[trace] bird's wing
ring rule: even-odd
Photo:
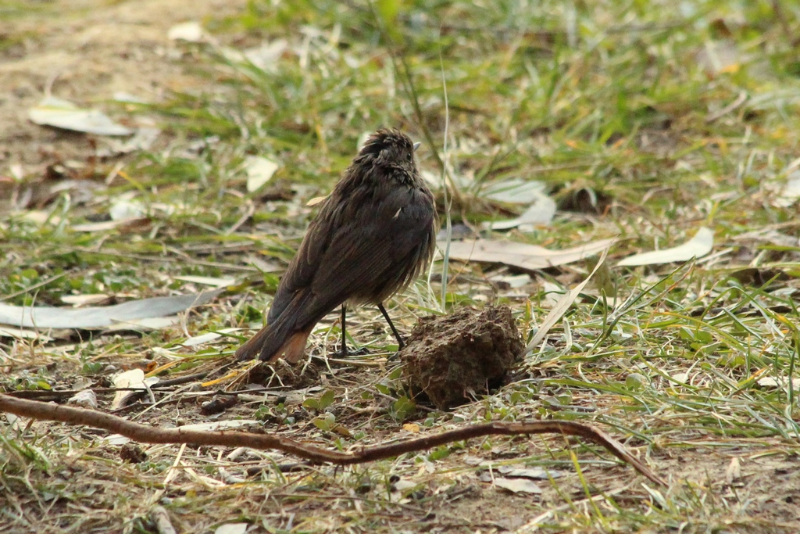
[[[387,279],[395,276],[394,287],[401,285],[415,269],[418,256],[409,257],[422,247],[426,250],[431,238],[431,226],[435,216],[430,193],[415,188],[393,186],[384,193],[349,204],[352,208],[340,218],[321,257],[309,288],[312,295],[298,315],[295,324],[300,327],[312,321],[316,322],[327,313],[350,298],[367,296],[377,288],[386,287]]]

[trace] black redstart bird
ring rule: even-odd
[[[414,160],[414,152],[418,145],[397,129],[382,129],[370,136],[333,191],[324,201],[320,211],[311,223],[298,251],[281,280],[267,318],[267,325],[237,350],[236,355],[242,361],[258,356],[260,360],[271,361],[281,357],[292,363],[300,360],[313,327],[330,311],[342,305],[342,353],[346,355],[345,334],[345,303],[375,303],[388,322],[402,349],[403,341],[384,308],[383,301],[412,282],[429,263],[434,253],[437,221],[434,198],[420,176]]]

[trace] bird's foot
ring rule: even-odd
[[[362,356],[370,354],[370,351],[366,347],[362,347],[356,350],[349,350],[345,346],[331,355],[336,358],[345,358],[349,356]]]

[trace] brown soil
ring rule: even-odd
[[[21,165],[24,175],[40,175],[49,164],[68,160],[87,161],[104,140],[77,133],[72,134],[36,125],[28,121],[28,111],[47,94],[72,101],[79,106],[105,108],[103,102],[111,99],[115,92],[125,92],[147,102],[159,102],[168,91],[198,88],[204,80],[186,73],[185,65],[187,60],[167,38],[168,29],[177,23],[224,15],[241,9],[245,2],[236,0],[192,0],[105,2],[98,0],[55,0],[51,2],[33,2],[37,8],[21,15],[13,23],[13,30],[0,32],[0,39],[7,39],[7,46],[0,48],[0,176],[9,175],[11,165]]]

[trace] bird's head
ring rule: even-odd
[[[370,163],[375,167],[382,168],[388,171],[401,172],[412,178],[416,178],[418,174],[414,158],[414,153],[420,143],[413,143],[409,137],[396,129],[380,129],[369,137],[361,149],[354,163]]]

